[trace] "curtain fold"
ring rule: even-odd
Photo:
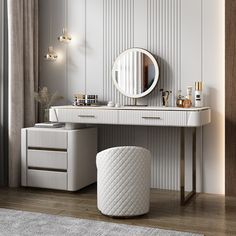
[[[8,89],[7,64],[8,66],[7,59],[7,47],[7,16],[6,11],[7,7],[6,4],[6,0],[0,0],[0,186],[7,186],[8,182],[8,131],[7,133],[8,127],[8,105],[7,107],[8,94],[7,87]]]
[[[8,106],[9,112],[9,185],[12,187],[16,187],[20,185],[20,169],[21,152],[20,154],[21,146],[21,128],[35,125],[37,111],[34,100],[34,91],[38,89],[38,0],[8,0],[8,27],[9,61],[9,90],[8,88],[9,96]]]

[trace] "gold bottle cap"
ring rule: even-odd
[[[198,91],[202,91],[202,82],[198,81],[199,82],[195,82],[195,90]]]

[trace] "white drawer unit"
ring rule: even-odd
[[[57,189],[62,190],[67,190],[67,173],[65,172],[52,171],[40,170],[30,169],[28,170],[27,179],[27,186],[43,188]]]
[[[174,111],[147,111],[141,110],[137,111],[137,110],[132,111],[128,110],[123,110],[119,111],[119,123],[121,124],[136,125],[157,126],[185,126],[186,124],[186,112]]]
[[[28,128],[22,129],[21,134],[21,180],[22,186],[56,189],[62,190],[75,191],[93,183],[96,182],[96,167],[97,141],[97,129],[92,127],[88,128],[72,130],[67,130],[63,128],[36,128]]]
[[[59,151],[53,151],[49,150],[49,151],[44,150],[40,150],[28,149],[27,155],[28,159],[28,167],[55,169],[63,170],[67,170],[67,152]]]
[[[63,149],[67,149],[67,132],[63,132],[59,130],[47,129],[42,129],[41,133],[38,127],[37,129],[28,129],[27,133],[28,141],[28,147],[38,148],[36,147],[43,148],[48,148]]]
[[[60,116],[61,123],[62,122],[66,122],[70,119],[70,123],[78,123],[103,124],[117,124],[118,120],[118,111],[114,110],[108,110],[105,112],[101,110],[97,109],[91,109],[93,108],[89,109],[74,109],[70,110],[66,109],[62,110],[58,110],[58,116]]]

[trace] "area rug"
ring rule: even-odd
[[[69,217],[58,216],[46,214],[12,210],[4,209],[0,209],[0,236],[34,236],[38,235],[45,236],[63,236],[67,235],[72,236],[200,236],[200,234],[196,234],[181,232],[166,230],[155,228],[133,226],[122,224],[109,223],[101,221],[88,220]]]

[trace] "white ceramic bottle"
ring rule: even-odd
[[[195,98],[194,96],[195,107],[201,107],[203,106],[203,102],[202,89],[202,82],[195,82]]]

